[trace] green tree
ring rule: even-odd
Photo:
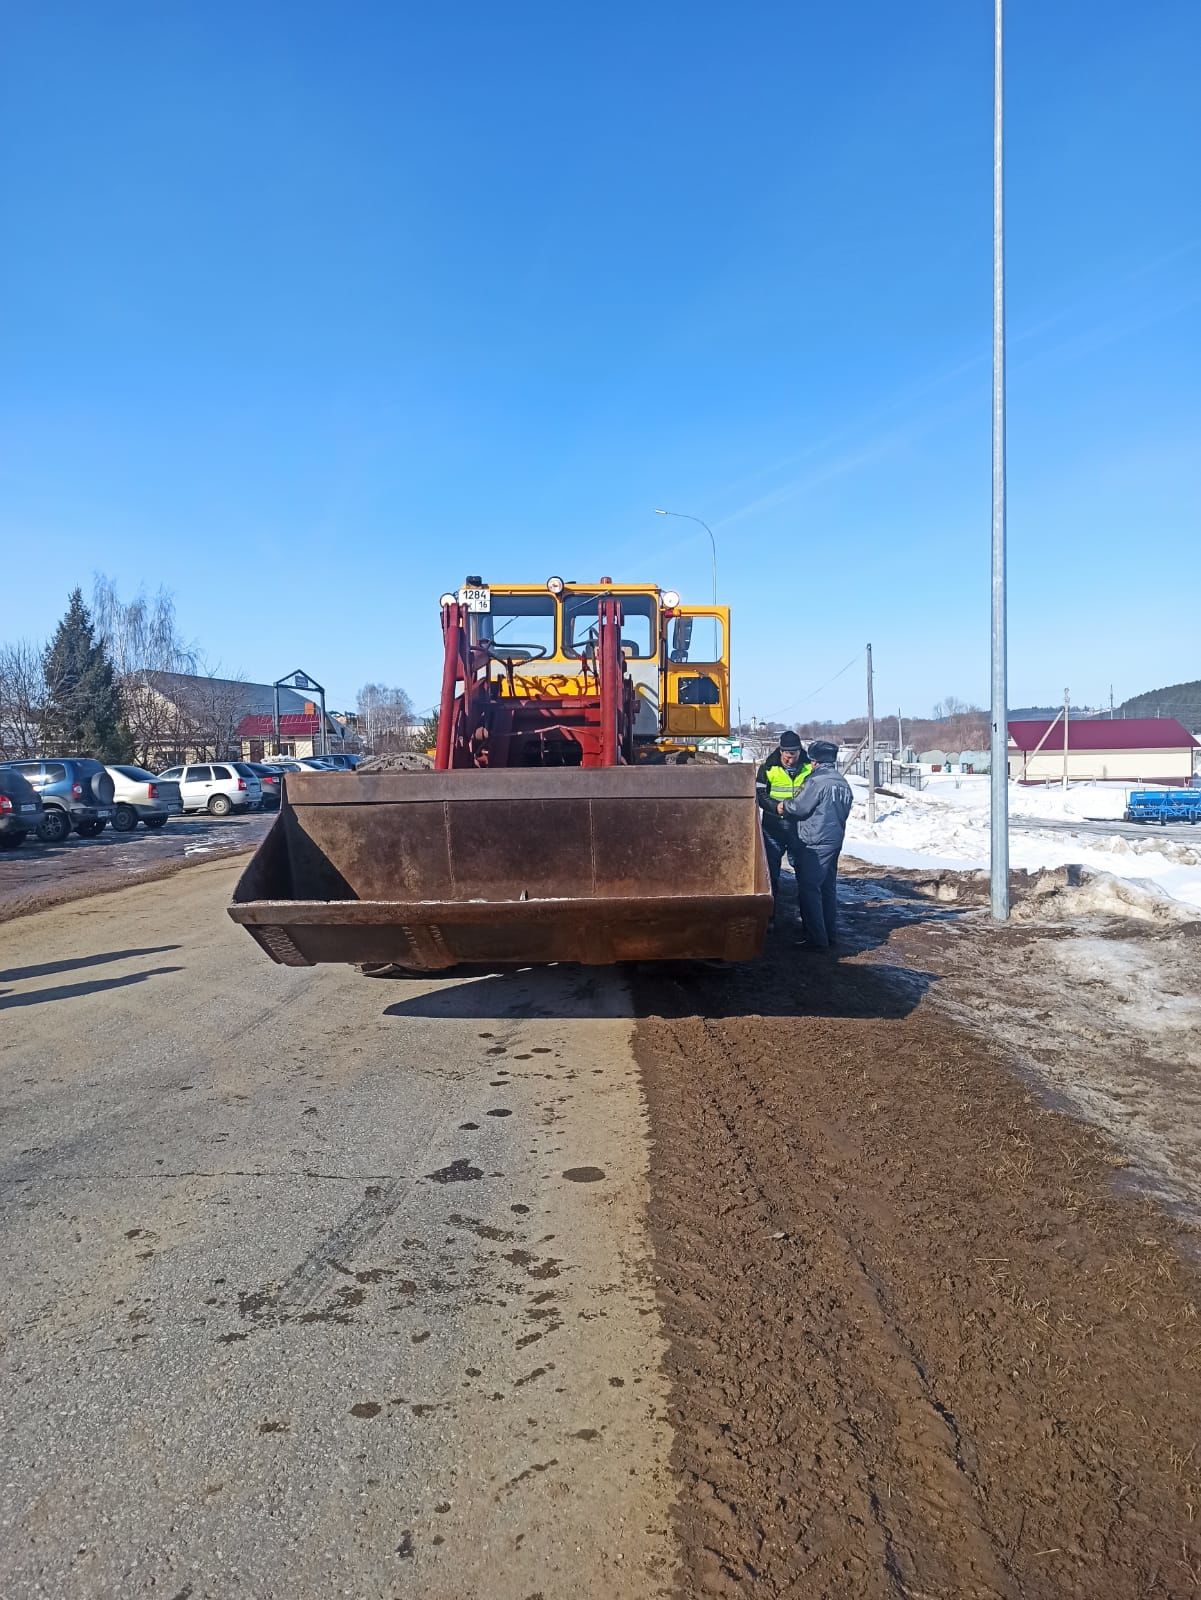
[[[423,753],[433,750],[437,745],[439,716],[437,711],[433,711],[422,720],[418,731],[411,736],[413,750]]]
[[[128,758],[129,738],[122,721],[120,701],[111,664],[103,643],[97,642],[91,617],[78,587],[71,593],[68,609],[46,649],[43,660],[46,694],[42,723],[43,744],[47,751],[91,756],[110,762]]]

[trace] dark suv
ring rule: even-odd
[[[29,832],[36,830],[43,815],[43,808],[36,792],[24,777],[18,772],[0,767],[0,851],[19,847]]]
[[[70,758],[8,762],[5,766],[25,777],[41,799],[44,809],[36,830],[39,838],[48,843],[62,843],[73,829],[81,838],[92,838],[102,832],[112,815],[114,788],[113,780],[101,763],[91,758]]]

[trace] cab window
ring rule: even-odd
[[[724,629],[719,618],[678,616],[670,622],[668,637],[668,659],[676,664],[720,662],[723,658]]]
[[[498,660],[531,661],[553,656],[555,652],[555,620],[556,602],[550,594],[507,595],[493,590],[491,594],[491,611],[471,616],[472,642],[485,649]]]
[[[633,659],[647,659],[655,656],[657,645],[655,634],[655,600],[648,595],[617,595],[623,617],[621,634],[623,655]],[[604,593],[581,594],[573,593],[563,598],[564,649],[569,654],[591,653],[595,648],[597,634],[600,602],[609,596]]]

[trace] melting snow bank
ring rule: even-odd
[[[877,796],[877,823],[873,829],[866,824],[866,785],[852,779],[857,799],[847,830],[846,853],[875,865],[971,873],[987,868],[989,857],[988,780],[964,779],[959,788]],[[1104,878],[1194,908],[1192,915],[1201,914],[1201,850],[1185,842],[1057,831],[1011,831],[1011,867],[1035,873],[1069,866],[1088,870],[1090,881]],[[1065,819],[1102,815],[1116,804],[1113,787],[1090,785],[1086,791],[1029,791],[1010,785],[1013,814],[1030,813],[1037,798],[1039,813]],[[1119,915],[1138,915],[1127,906]]]
[[[1097,872],[1083,866],[1072,864],[1038,873],[1017,899],[1013,912],[1015,921],[1056,920],[1076,921],[1087,916],[1107,916],[1138,919],[1168,925],[1201,921],[1201,908],[1172,898],[1155,881],[1139,878],[1122,878],[1108,872]]]

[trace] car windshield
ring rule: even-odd
[[[654,619],[655,603],[650,595],[616,595],[623,617],[621,634],[623,655],[644,660],[654,655],[656,648]],[[600,601],[608,597],[600,593],[573,593],[564,598],[564,648],[567,653],[576,654],[593,649],[595,645]]]
[[[139,782],[154,781],[155,774],[135,766],[118,765],[110,769],[133,781]]]
[[[258,774],[253,766],[247,763],[233,763],[235,771],[244,777],[256,778]]]

